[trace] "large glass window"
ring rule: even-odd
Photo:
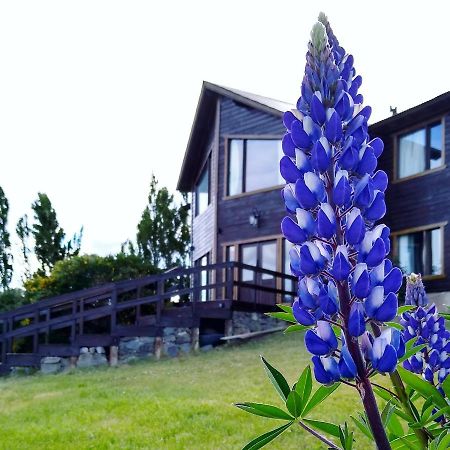
[[[277,245],[275,240],[267,241],[241,245],[241,259],[242,263],[263,268],[268,270],[277,271]],[[242,272],[242,281],[248,281],[246,282],[254,281],[255,277],[255,271],[248,269],[244,269]],[[274,278],[272,274],[263,273],[258,275],[263,280],[271,280]]]
[[[442,260],[443,246],[442,237],[443,235],[442,228],[435,228],[397,236],[396,249],[396,256],[399,265],[405,273],[420,273],[423,275],[439,275],[443,273]]]
[[[417,174],[443,165],[443,150],[442,127],[442,123],[437,123],[417,130],[413,132],[403,135],[398,138],[398,178],[402,178]]]
[[[227,195],[234,195],[272,187],[284,183],[279,171],[279,161],[282,155],[281,141],[274,139],[232,139],[229,144],[228,167],[228,180]]]
[[[210,281],[210,275],[208,270],[203,270],[198,273],[198,277],[197,282],[201,287],[208,285]],[[195,261],[194,265],[197,267],[203,267],[208,265],[210,262],[209,252],[203,256]],[[205,301],[209,300],[209,289],[202,289],[200,292],[200,301]]]
[[[205,166],[195,187],[195,215],[198,215],[205,211],[208,206],[210,202],[210,193],[209,170],[209,159]]]

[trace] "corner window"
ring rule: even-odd
[[[399,179],[411,176],[417,174],[439,167],[443,164],[443,149],[442,124],[439,122],[416,130],[398,137],[398,165],[397,176]]]
[[[235,195],[272,187],[283,184],[283,180],[279,172],[279,161],[282,155],[281,141],[277,139],[231,139],[229,142],[228,156],[227,195]]]
[[[205,166],[195,187],[195,214],[196,216],[200,214],[205,211],[210,203],[210,180],[209,172],[210,174],[209,165],[209,159]]]
[[[440,275],[444,273],[442,264],[443,258],[443,227],[436,228],[428,229],[406,234],[400,234],[395,237],[395,256],[396,261],[402,270],[408,274],[412,272],[416,273],[420,273],[424,276]]]

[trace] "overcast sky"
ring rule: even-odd
[[[56,209],[60,223],[69,235],[84,226],[83,252],[105,254],[118,251],[122,241],[135,236],[136,225],[145,206],[151,172],[171,190],[175,188],[202,82],[206,80],[291,102],[298,98],[309,32],[320,10],[326,13],[341,44],[354,56],[357,70],[363,77],[362,92],[374,111],[372,118],[378,120],[389,115],[389,105],[395,105],[401,111],[449,90],[448,24],[449,10],[445,2],[343,1],[252,1],[248,0],[204,1],[32,1],[0,2],[0,184],[4,189],[11,204],[10,229],[14,229],[17,219],[29,209],[38,192],[47,192]]]

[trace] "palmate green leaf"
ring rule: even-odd
[[[309,399],[312,389],[312,381],[311,370],[310,366],[305,367],[305,368],[300,376],[298,381],[295,386],[295,391],[300,395],[302,402],[303,408],[307,403]]]
[[[395,414],[408,422],[412,421],[415,419],[409,415],[402,410],[400,402],[394,397],[392,397],[389,393],[384,390],[377,387],[378,386],[373,386],[373,389],[376,395],[377,395],[381,398],[387,401],[390,401],[398,407],[394,410]]]
[[[414,389],[419,393],[426,399],[431,397],[436,405],[440,408],[443,408],[447,406],[446,401],[435,387],[426,381],[414,374],[398,366],[397,369],[401,377],[405,384]]]
[[[392,450],[404,450],[408,449],[419,450],[422,448],[418,445],[418,440],[416,435],[414,434],[407,434],[409,435],[398,437],[398,438],[391,441],[390,443]]]
[[[286,402],[288,396],[291,390],[286,380],[282,374],[276,369],[267,362],[263,356],[260,357],[262,361],[266,372],[270,380],[278,393],[284,402]]]
[[[314,428],[329,434],[338,438],[340,438],[340,429],[337,425],[323,421],[308,419],[303,419],[303,420]]]
[[[444,415],[448,417],[450,416],[450,406],[446,406],[448,407],[442,408],[440,409],[433,414],[429,417],[426,423],[428,423],[432,422],[437,418],[442,415]]]
[[[398,315],[399,315],[407,311],[411,310],[415,308],[415,306],[409,305],[403,305],[405,306],[400,306],[398,309]]]
[[[296,324],[297,322],[292,313],[284,312],[269,312],[265,314],[271,317],[277,319]]]
[[[292,421],[288,423],[266,433],[254,439],[245,446],[242,450],[256,450],[261,448],[273,440],[277,437],[287,429],[295,422]]]
[[[289,412],[296,418],[297,418],[301,415],[302,407],[302,400],[299,394],[294,390],[289,393],[286,403],[286,406]]]
[[[298,324],[292,324],[294,325],[289,325],[284,331],[283,333],[286,334],[294,332],[298,332],[306,330],[312,327],[308,326],[306,326]]]
[[[439,313],[440,317],[441,316],[445,318],[443,319],[450,320],[450,314],[446,313]]]
[[[302,417],[305,417],[308,413],[325,399],[337,389],[340,385],[340,383],[334,383],[333,385],[327,386],[320,386],[317,390],[313,395],[311,399],[304,408],[302,413]]]
[[[352,416],[350,416],[350,417],[361,432],[367,436],[370,440],[374,440],[370,429],[365,422],[356,418]]]
[[[345,422],[343,428],[341,425],[339,426],[340,434],[339,438],[344,450],[352,450],[353,446],[353,437],[354,433],[349,431],[347,422]]]
[[[260,416],[270,418],[290,421],[294,419],[291,415],[279,408],[271,405],[257,403],[247,402],[242,403],[236,403],[235,406],[249,413]]]

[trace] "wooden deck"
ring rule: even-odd
[[[78,356],[81,347],[100,346],[104,347],[117,346],[121,337],[138,336],[162,336],[165,327],[177,327],[198,328],[202,319],[230,319],[233,309],[252,311],[269,311],[286,296],[292,297],[296,293],[284,289],[286,282],[295,281],[292,276],[236,262],[228,262],[193,268],[179,268],[160,274],[134,280],[111,283],[39,301],[0,315],[0,372],[8,373],[11,366],[38,366],[42,356]],[[245,272],[245,281],[241,281]]]

